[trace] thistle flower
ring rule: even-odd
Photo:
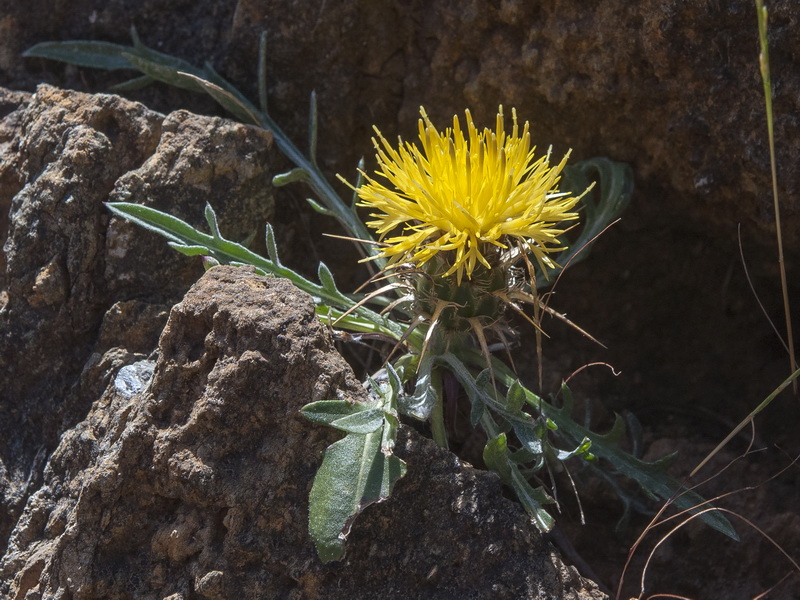
[[[393,148],[377,129],[373,142],[377,151],[378,169],[375,174],[385,180],[387,185],[364,173],[365,183],[357,189],[359,205],[373,210],[367,225],[376,231],[383,243],[379,256],[389,258],[389,265],[400,262],[422,266],[437,255],[444,271],[435,274],[446,278],[455,273],[459,286],[464,275],[470,280],[479,264],[490,270],[516,249],[534,256],[542,269],[552,263],[546,254],[563,249],[558,237],[566,231],[559,224],[579,218],[574,208],[579,199],[557,191],[557,184],[568,155],[557,165],[551,166],[549,153],[535,161],[530,141],[529,125],[526,121],[520,134],[515,110],[511,109],[513,125],[510,136],[505,130],[502,105],[497,114],[495,132],[487,128],[481,132],[475,127],[470,112],[466,111],[466,136],[456,115],[453,120],[453,127],[439,133],[422,107],[418,130],[421,147],[399,140],[398,149]],[[387,237],[399,227],[400,231]]]

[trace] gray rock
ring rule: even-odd
[[[127,399],[142,392],[146,389],[150,382],[155,364],[151,361],[136,361],[131,365],[126,365],[119,370],[114,380],[114,386],[117,392]]]
[[[284,280],[257,276],[243,269],[217,266],[206,274],[172,310],[160,342],[153,380],[146,394],[130,395],[110,384],[83,421],[67,431],[46,465],[43,485],[29,499],[0,565],[0,593],[18,598],[269,598],[282,599],[419,598],[598,599],[606,597],[565,564],[535,530],[520,506],[505,499],[497,476],[470,468],[408,428],[402,428],[397,450],[410,467],[389,501],[371,507],[355,522],[344,561],[326,567],[318,560],[307,534],[308,492],[325,448],[338,434],[307,422],[298,414],[301,406],[310,401],[336,397],[364,401],[367,394],[334,348],[330,334],[315,316],[313,300]]]

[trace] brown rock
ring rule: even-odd
[[[133,14],[123,3],[74,2],[67,11],[53,0],[46,0],[36,12],[21,4],[9,8],[0,31],[7,31],[0,54],[0,83],[22,89],[43,80],[69,87],[93,85],[97,91],[132,75],[82,70],[36,59],[19,60],[20,53],[38,41],[94,39],[127,44],[133,22],[146,44],[199,65],[207,59],[254,99],[257,39],[262,30],[268,32],[271,105],[280,122],[302,140],[309,91],[317,89],[322,110],[321,156],[332,170],[350,174],[358,157],[370,151],[371,124],[378,124],[390,138],[396,132],[413,137],[419,106],[424,103],[435,122],[444,123],[469,106],[481,122],[490,123],[498,104],[516,106],[522,118],[532,120],[534,137],[542,150],[554,143],[557,154],[572,146],[578,158],[600,155],[632,163],[651,203],[674,218],[685,218],[729,241],[735,252],[735,226],[741,221],[754,239],[771,245],[773,226],[762,90],[758,69],[756,10],[751,0],[686,4],[675,0],[615,1],[578,4],[565,0],[544,4],[510,0],[495,3],[351,2],[309,4],[295,0],[198,1],[190,11],[172,1],[149,5]],[[800,12],[793,1],[770,2],[770,37],[781,188],[788,244],[797,248],[799,175],[796,136],[800,84],[793,43]],[[139,96],[152,105],[214,110],[209,99],[160,87]]]
[[[273,209],[267,165],[271,137],[266,132],[226,121],[180,112],[165,116],[115,96],[81,94],[41,85],[34,95],[0,92],[3,119],[0,128],[0,206],[8,217],[0,295],[0,465],[0,547],[41,475],[42,462],[64,430],[84,418],[98,391],[81,375],[103,363],[102,356],[115,346],[124,346],[122,353],[151,353],[166,318],[166,311],[203,271],[198,260],[184,259],[166,246],[160,238],[111,217],[102,202],[125,199],[166,209],[200,226],[205,202],[226,208],[220,220],[228,236],[240,240],[253,236]]]
[[[257,276],[242,269],[218,266],[207,273],[172,311],[160,342],[154,376],[147,391],[131,394],[117,381],[96,401],[86,419],[67,431],[47,464],[43,484],[29,500],[0,565],[0,592],[12,597],[135,598],[427,598],[603,598],[596,588],[563,564],[530,523],[521,506],[504,499],[497,477],[462,465],[457,458],[403,427],[397,451],[409,464],[409,473],[387,502],[370,508],[355,522],[344,561],[322,566],[306,533],[308,492],[325,447],[337,436],[332,430],[310,424],[298,414],[306,402],[335,397],[363,401],[366,393],[334,348],[328,331],[316,318],[312,299],[284,280]]]

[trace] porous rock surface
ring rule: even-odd
[[[160,341],[151,382],[138,392],[118,382],[107,387],[83,421],[66,431],[46,466],[43,484],[29,499],[0,565],[0,592],[11,598],[134,598],[138,599],[323,598],[542,598],[597,599],[606,597],[564,564],[532,526],[520,505],[504,499],[497,476],[474,470],[409,429],[402,427],[397,452],[408,462],[409,472],[388,501],[368,508],[353,527],[345,560],[325,567],[316,557],[307,532],[307,495],[324,449],[338,434],[305,421],[297,411],[306,402],[336,397],[361,402],[367,395],[333,345],[329,333],[316,317],[312,299],[285,280],[257,276],[245,269],[218,266],[205,274],[172,310]]]
[[[309,91],[317,90],[322,111],[321,159],[335,161],[332,171],[353,173],[356,159],[370,149],[371,126],[376,123],[391,140],[397,132],[413,138],[421,104],[441,127],[468,106],[482,123],[491,125],[497,105],[513,106],[533,124],[533,138],[543,152],[552,143],[558,156],[571,146],[577,158],[604,156],[631,163],[663,225],[692,225],[704,233],[719,236],[735,249],[737,223],[741,223],[752,244],[771,244],[773,223],[762,87],[758,69],[758,36],[753,0],[690,2],[675,0],[532,1],[526,0],[405,1],[199,0],[189,7],[181,0],[159,0],[134,9],[127,3],[77,0],[66,7],[56,0],[41,0],[35,12],[22,2],[10,7],[0,25],[0,83],[18,88],[41,81],[106,90],[109,81],[125,81],[131,74],[79,70],[49,61],[19,58],[34,43],[54,40],[91,39],[130,44],[129,26],[135,25],[145,44],[199,65],[206,59],[255,99],[258,35],[268,33],[271,105],[281,123],[302,140]],[[777,146],[787,243],[797,249],[800,236],[798,118],[800,111],[800,77],[796,39],[800,10],[794,0],[769,1],[771,70],[774,89]],[[157,102],[177,101],[174,91],[162,88],[149,94]],[[197,95],[180,101],[203,102]],[[193,105],[195,112],[212,104]]]
[[[170,309],[203,270],[197,261],[183,260],[157,236],[111,216],[102,203],[123,200],[158,207],[200,225],[205,203],[226,207],[220,224],[232,239],[251,237],[273,208],[268,172],[270,134],[220,119],[201,117],[182,111],[165,116],[117,96],[83,94],[42,85],[34,95],[0,90],[0,221],[4,241],[0,280],[0,552],[29,495],[39,487],[45,458],[53,451],[61,433],[83,419],[118,367],[152,352]]]

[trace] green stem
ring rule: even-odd
[[[756,0],[758,20],[759,38],[761,52],[759,58],[761,76],[763,82],[768,133],[774,210],[776,226],[776,237],[778,249],[778,260],[787,334],[787,345],[789,352],[790,371],[795,371],[797,367],[793,337],[793,331],[783,248],[777,180],[772,103],[771,80],[769,65],[767,30],[767,10],[763,5],[763,0]],[[797,380],[793,380],[793,391],[797,397],[798,391]]]
[[[442,449],[448,449],[448,437],[444,421],[444,414],[443,405],[444,401],[441,369],[432,369],[430,380],[435,392],[436,401],[430,416],[430,421],[433,439]]]

